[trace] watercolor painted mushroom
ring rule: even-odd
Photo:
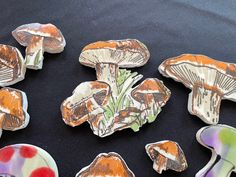
[[[232,172],[236,173],[236,129],[232,127],[225,125],[217,124],[219,125],[215,125],[209,126],[204,127],[197,132],[196,137],[199,143],[212,151],[212,156],[210,160],[207,165],[196,174],[196,177],[228,177],[230,176]],[[218,159],[216,158],[219,157]]]
[[[27,113],[27,109],[28,105],[27,98],[25,93],[19,90],[5,87],[0,89],[0,136],[1,138],[2,130],[7,130],[14,131],[25,128],[28,125],[29,121],[29,114]]]
[[[0,86],[7,86],[12,85],[24,79],[26,69],[24,64],[24,60],[21,54],[17,48],[7,45],[0,44]]]
[[[108,153],[102,153],[98,155],[95,159],[89,166],[85,167],[78,172],[76,176],[77,177],[121,177],[135,177],[135,176],[131,170],[130,170],[125,162],[119,154],[112,152]]]
[[[153,169],[159,173],[160,174],[161,174],[163,170],[169,170],[167,169],[173,170],[179,172],[181,172],[187,169],[188,166],[187,163],[184,153],[180,146],[175,142],[167,140],[166,140],[158,142],[147,144],[145,147],[146,151],[148,155],[153,161]]]
[[[170,77],[177,81],[182,83],[193,91],[189,95],[188,105],[188,109],[190,113],[197,116],[201,119],[208,124],[217,124],[219,120],[220,105],[222,99],[227,99],[232,101],[236,101],[236,68],[235,64],[218,61],[203,55],[184,54],[179,56],[167,59],[159,67],[159,71],[163,76]]]
[[[23,46],[26,46],[26,55],[25,59],[26,59],[25,63],[27,68],[34,69],[42,69],[44,56],[43,58],[44,51],[45,52],[52,53],[52,54],[56,53],[60,53],[63,51],[66,44],[64,37],[61,32],[55,25],[51,24],[30,23],[32,24],[27,24],[17,27],[12,33],[13,37]]]
[[[0,149],[0,177],[58,177],[58,171],[57,166],[54,160],[47,152],[40,148],[32,145],[26,144],[14,144],[16,145],[12,145],[4,147],[5,148]]]
[[[88,66],[96,69],[97,79],[99,82],[103,82],[110,86],[110,94],[105,105],[101,105],[102,111],[92,117],[94,118],[86,119],[90,124],[91,128],[96,135],[103,137],[110,135],[115,132],[127,128],[131,128],[135,131],[138,131],[141,126],[147,122],[153,122],[160,111],[160,107],[164,106],[170,95],[169,91],[159,79],[148,79],[135,88],[136,90],[140,88],[144,89],[147,88],[151,91],[146,90],[142,92],[145,96],[146,100],[150,98],[149,103],[143,103],[132,97],[133,87],[143,76],[135,72],[133,73],[128,70],[119,68],[132,68],[142,66],[149,60],[150,55],[146,46],[138,40],[132,39],[127,39],[125,40],[101,41],[90,44],[85,47],[80,55],[79,60],[82,65]],[[62,115],[64,120],[67,119],[64,113],[65,102],[62,103]],[[80,111],[73,114],[73,117],[81,117]],[[139,93],[133,93],[134,98]],[[68,112],[74,108],[68,107]],[[76,103],[72,105],[78,104]]]

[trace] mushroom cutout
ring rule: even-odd
[[[120,177],[135,177],[135,176],[131,170],[130,170],[125,162],[119,154],[112,152],[108,153],[102,153],[98,155],[92,163],[88,166],[81,169],[81,171],[77,173],[76,177]]]
[[[228,177],[230,176],[232,172],[236,172],[236,129],[232,127],[225,125],[217,124],[219,125],[206,126],[199,130],[196,135],[197,140],[200,144],[209,149],[212,151],[212,156],[210,160],[207,165],[196,174],[196,177],[203,177],[207,176],[216,177]],[[217,156],[221,158],[217,161]]]
[[[0,86],[7,86],[12,85],[24,79],[26,69],[24,64],[24,60],[20,52],[17,48],[7,45],[0,44]]]
[[[53,53],[61,53],[64,49],[66,42],[61,32],[55,25],[51,24],[30,23],[32,24],[21,25],[12,32],[13,37],[22,45],[27,47],[26,50],[26,61],[25,63],[27,68],[34,69],[42,69],[43,61],[44,57],[43,56],[44,52]]]
[[[118,76],[119,67],[124,68],[131,68],[143,66],[149,60],[150,54],[147,48],[144,44],[137,40],[133,39],[124,39],[126,40],[121,40],[99,41],[88,45],[83,49],[78,61],[83,65],[97,69],[96,70],[97,80],[107,82],[111,87],[112,93],[115,98],[118,94],[117,78]]]
[[[193,91],[189,95],[188,105],[188,109],[190,113],[197,116],[201,119],[208,124],[217,124],[219,120],[220,103],[222,99],[227,99],[232,101],[236,101],[236,68],[234,64],[228,63],[223,62],[212,59],[206,56],[202,55],[183,54],[183,55],[165,60],[159,67],[159,70],[161,74],[167,77],[170,77],[179,82],[181,82],[187,87]]]
[[[107,104],[109,98],[111,93],[110,87],[107,83],[99,81],[93,81],[89,82],[86,82],[82,83],[78,86],[76,88],[73,92],[72,96],[67,98],[62,104],[61,106],[61,110],[64,122],[69,125],[74,127],[79,125],[95,117],[100,113],[104,112],[102,108],[101,107]]]
[[[178,143],[172,141],[166,140],[158,142],[149,144],[148,143],[145,147],[146,151],[148,155],[153,161],[154,163],[152,168],[160,174],[161,174],[163,170],[167,170],[170,169],[179,172],[181,172],[187,169],[188,165],[183,151],[178,144]]]
[[[16,144],[8,146],[7,146],[1,149],[0,150],[0,176],[7,177],[58,177],[58,171],[57,166],[54,160],[47,152],[40,148],[32,145],[26,144]]]
[[[28,105],[27,98],[25,93],[19,90],[5,87],[0,89],[0,136],[1,138],[2,130],[7,130],[14,131],[25,128],[28,125],[29,121],[29,115],[27,112]]]

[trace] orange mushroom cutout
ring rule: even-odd
[[[98,155],[95,159],[89,166],[85,167],[78,172],[76,176],[77,177],[135,177],[135,176],[131,170],[130,170],[125,162],[119,154],[112,152],[108,153],[102,153]]]
[[[232,101],[236,101],[236,68],[235,64],[218,61],[203,55],[184,54],[179,56],[167,59],[159,67],[159,71],[163,76],[170,77],[177,81],[182,83],[193,91],[189,95],[188,105],[188,109],[190,113],[197,116],[201,119],[208,124],[217,124],[219,120],[220,105],[222,99],[227,99]]]
[[[27,112],[28,105],[27,98],[25,93],[19,90],[5,87],[0,89],[0,137],[2,133],[2,130],[7,130],[14,131],[25,128],[28,125],[29,121],[29,115]]]
[[[44,51],[45,52],[52,53],[52,54],[56,53],[60,53],[63,51],[66,44],[64,37],[61,32],[55,25],[51,24],[30,23],[32,24],[27,24],[20,26],[13,31],[12,34],[13,36],[22,46],[26,46],[26,58],[25,56],[26,61],[25,63],[27,68],[34,69],[42,69],[44,56],[43,58]]]
[[[20,52],[17,48],[7,45],[0,44],[0,86],[7,86],[12,85],[24,79],[26,69],[24,64],[24,60]]]
[[[159,173],[160,174],[161,174],[163,170],[169,170],[167,169],[173,170],[177,172],[181,172],[187,169],[188,165],[183,151],[178,144],[178,143],[172,141],[166,140],[158,142],[149,144],[148,143],[145,147],[146,151],[148,155],[154,163],[153,164],[153,169]]]

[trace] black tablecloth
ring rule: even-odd
[[[202,0],[197,1],[191,0],[97,0],[53,0],[49,1],[23,0],[19,1],[13,0],[0,0],[0,43],[12,45],[18,47],[23,54],[25,49],[14,40],[11,33],[17,26],[33,22],[52,23],[59,27],[65,36],[67,43],[64,53],[58,54],[45,54],[44,66],[41,71],[28,70],[24,80],[10,87],[21,89],[27,93],[29,104],[29,112],[31,119],[29,126],[23,130],[14,132],[4,131],[0,141],[0,147],[16,143],[27,143],[39,146],[49,152],[55,159],[59,168],[60,176],[65,177],[73,177],[81,168],[90,164],[98,153],[114,151],[120,154],[126,161],[131,170],[139,177],[150,177],[160,176],[152,168],[152,162],[146,154],[144,148],[145,144],[166,139],[177,141],[185,152],[188,161],[189,167],[184,173],[164,172],[162,176],[171,177],[176,176],[191,177],[209,161],[211,152],[197,143],[195,136],[197,130],[206,125],[198,118],[189,114],[187,110],[188,95],[190,91],[181,84],[161,76],[157,69],[159,65],[164,59],[184,53],[198,53],[207,55],[213,58],[229,62],[236,62],[236,2],[232,0],[221,1],[212,0],[208,1]],[[95,80],[95,70],[79,64],[78,59],[80,52],[86,44],[100,40],[120,39],[133,38],[138,39],[147,45],[151,54],[150,61],[144,66],[135,70],[144,75],[144,78],[156,77],[164,81],[165,85],[171,90],[172,94],[171,98],[154,123],[144,125],[138,133],[134,133],[131,129],[123,130],[105,138],[99,138],[92,133],[87,123],[75,128],[65,125],[61,118],[60,107],[61,102],[70,95],[74,88],[81,82]],[[220,116],[220,123],[226,124],[236,127],[236,103],[228,101],[222,101]]]

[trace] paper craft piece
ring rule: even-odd
[[[1,138],[2,130],[7,130],[14,131],[25,128],[28,125],[29,121],[29,114],[27,113],[28,103],[27,98],[25,93],[19,90],[5,87],[0,89],[0,136]]]
[[[155,143],[147,144],[145,147],[147,153],[153,162],[153,169],[159,173],[160,175],[164,169],[164,171],[169,169],[172,170],[179,172],[181,172],[187,169],[188,166],[187,163],[184,153],[180,146],[175,142],[167,140],[158,142]]]
[[[135,72],[133,74],[131,71],[124,69],[119,69],[119,67],[128,68],[138,67],[144,65],[148,60],[150,55],[146,46],[137,40],[129,39],[126,40],[98,42],[87,45],[83,50],[79,58],[80,63],[82,64],[96,69],[97,77],[97,81],[93,81],[81,83],[73,92],[72,96],[68,98],[62,103],[61,108],[63,119],[65,123],[71,126],[76,126],[88,121],[94,133],[102,138],[120,130],[127,128],[131,128],[135,131],[138,131],[141,126],[147,122],[152,123],[161,110],[161,107],[165,105],[170,96],[170,92],[161,81],[155,78],[150,78],[145,80],[140,84],[133,88],[133,87],[143,76]]]
[[[198,131],[196,136],[199,143],[212,151],[212,156],[210,160],[207,165],[196,174],[196,177],[228,177],[230,176],[232,172],[236,172],[236,129],[232,127],[226,125],[222,125],[218,124],[220,125],[215,125],[204,127]],[[218,155],[219,159],[216,159]]]
[[[1,149],[0,150],[0,177],[58,177],[58,171],[57,166],[54,160],[47,152],[40,148],[32,145],[24,144],[14,144],[16,145],[7,146]]]
[[[78,173],[77,173],[76,177],[135,177],[135,176],[131,170],[130,170],[125,162],[119,154],[113,152],[107,153],[109,154],[103,153],[99,154],[95,159],[89,166],[85,167]]]
[[[12,33],[12,34],[17,41],[22,45],[27,47],[26,50],[26,67],[32,69],[42,69],[43,61],[44,57],[43,56],[44,52],[53,53],[61,53],[64,49],[66,42],[61,32],[57,27],[52,24],[51,24],[30,23],[32,24],[29,24],[23,25],[15,29]]]
[[[17,48],[7,45],[0,44],[0,87],[12,85],[24,79],[26,69],[24,64],[24,60],[20,52]]]
[[[208,124],[217,124],[219,120],[219,115],[221,100],[223,99],[227,99],[232,101],[236,101],[236,68],[235,64],[227,63],[215,60],[203,55],[184,54],[177,57],[171,58],[166,60],[159,66],[159,70],[161,74],[167,77],[170,77],[177,81],[182,83],[193,91],[189,95],[188,105],[188,109],[190,113],[197,116],[201,119]]]

